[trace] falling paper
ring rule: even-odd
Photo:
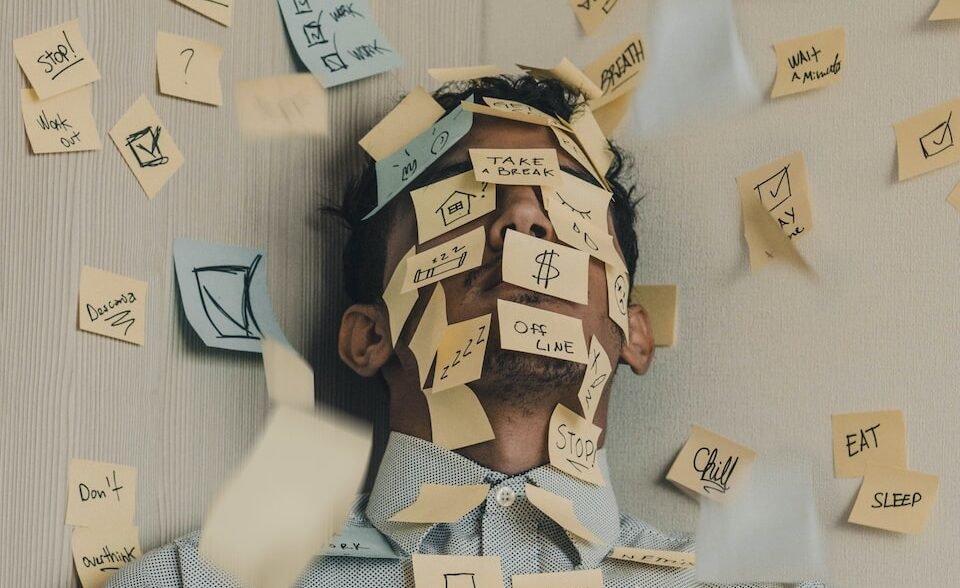
[[[328,103],[326,91],[312,74],[289,74],[267,78],[237,81],[235,85],[235,105],[241,131],[245,134],[253,136],[324,135],[328,132]]]
[[[262,354],[268,394],[272,402],[308,411],[313,410],[315,405],[314,396],[314,373],[309,364],[294,350],[286,344],[264,335],[262,342]]]

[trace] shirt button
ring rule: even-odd
[[[495,497],[499,504],[504,507],[509,507],[516,501],[516,493],[510,486],[503,486],[497,490]]]

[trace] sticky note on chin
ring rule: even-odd
[[[868,464],[865,469],[863,481],[848,522],[896,532],[911,534],[923,533],[938,497],[939,478],[935,475],[875,464]]]
[[[549,456],[551,465],[572,476],[601,487],[605,483],[602,472],[598,464],[599,439],[603,429],[586,420],[563,405],[558,403],[553,413],[549,424],[548,437]]]
[[[667,475],[667,479],[681,487],[718,502],[732,501],[739,489],[747,483],[751,467],[756,458],[756,453],[751,449],[697,425],[693,425],[690,436],[673,463]]]

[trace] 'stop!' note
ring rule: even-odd
[[[42,100],[100,79],[100,74],[86,46],[81,33],[78,20],[73,20],[14,40],[14,50],[17,60],[37,95]]]

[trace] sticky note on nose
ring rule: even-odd
[[[469,149],[476,181],[489,182],[496,184],[525,185],[558,185],[562,183],[556,151],[552,149]]]
[[[504,240],[502,274],[504,281],[534,291],[546,294],[581,304],[588,304],[588,290],[589,255],[576,249],[508,229]]]
[[[924,530],[938,497],[939,478],[934,475],[870,463],[865,469],[863,481],[855,503],[848,520],[852,523],[908,534],[919,534]]]

